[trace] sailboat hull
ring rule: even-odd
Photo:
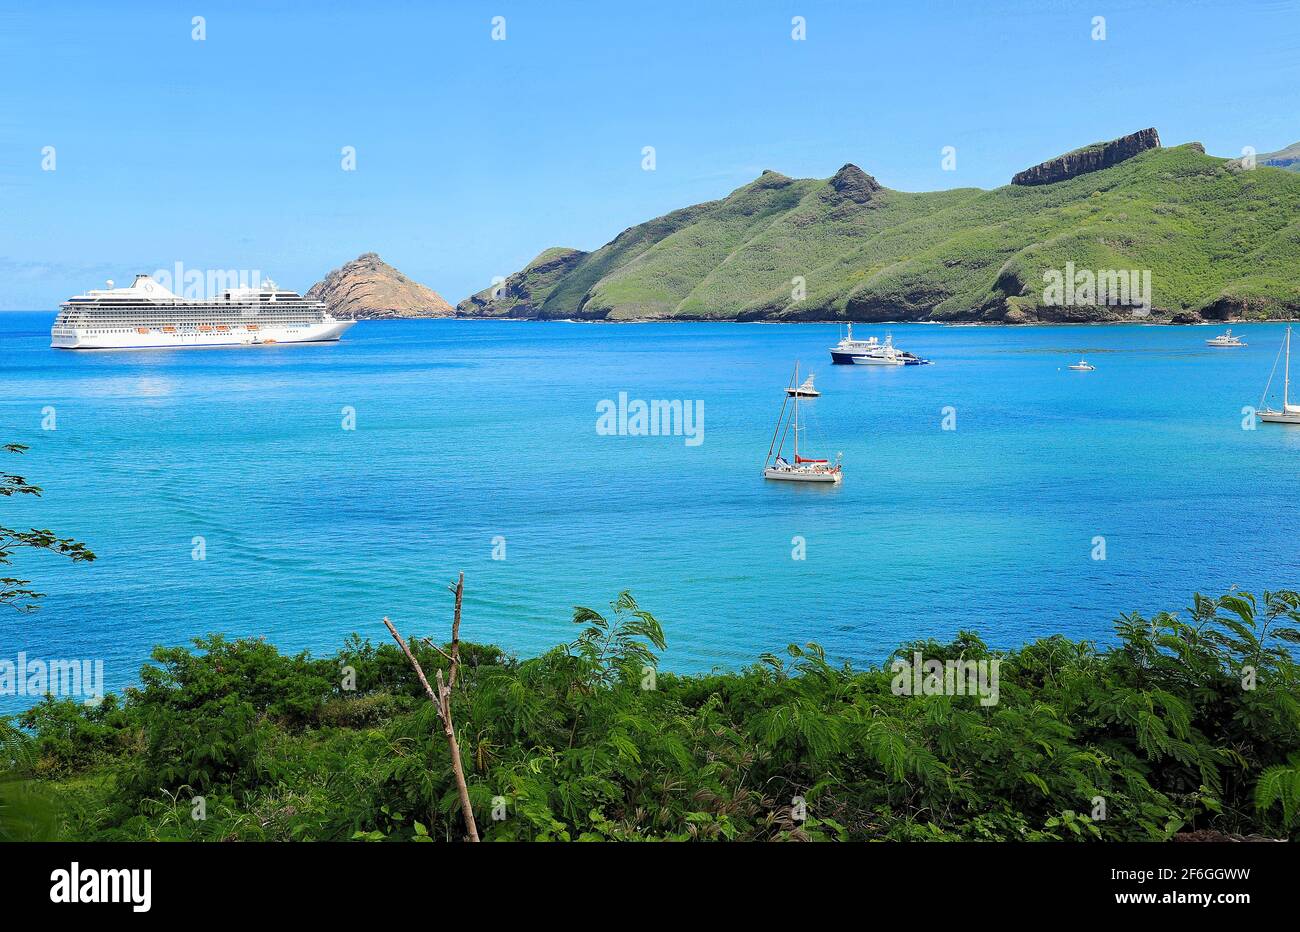
[[[764,479],[807,482],[836,483],[841,481],[842,473],[837,470],[833,472],[802,469],[782,469],[769,467],[764,470]]]
[[[1261,422],[1300,425],[1300,413],[1293,413],[1270,411],[1256,413],[1258,418]]]

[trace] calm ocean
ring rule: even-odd
[[[662,620],[670,644],[663,664],[677,671],[739,666],[791,642],[819,641],[834,658],[876,663],[903,641],[973,628],[998,647],[1057,632],[1106,641],[1118,612],[1183,608],[1195,591],[1296,587],[1300,428],[1242,429],[1242,406],[1257,404],[1285,329],[1279,325],[1238,326],[1248,348],[1216,351],[1203,345],[1218,329],[1148,326],[1028,328],[893,326],[895,341],[936,364],[892,369],[829,365],[835,325],[644,324],[619,326],[493,321],[360,322],[338,345],[177,351],[72,353],[48,349],[51,313],[0,313],[0,441],[31,445],[3,465],[46,488],[45,497],[0,499],[4,524],[45,527],[85,540],[100,557],[90,566],[24,553],[18,568],[49,594],[36,614],[0,616],[0,657],[103,658],[110,689],[132,683],[153,644],[183,644],[196,634],[262,635],[286,650],[332,651],[353,630],[384,641],[383,614],[404,630],[446,636],[452,604],[445,583],[466,571],[464,637],[530,655],[573,637],[572,605],[603,606],[625,587]],[[796,487],[761,480],[761,469],[794,360],[814,371],[822,397],[809,404],[813,452],[844,453],[842,487]],[[703,443],[690,447],[683,437],[599,436],[596,405],[623,392],[631,398],[703,401]],[[1098,368],[1089,374],[1065,370],[1084,353]],[[955,407],[956,430],[941,430],[944,406]],[[803,538],[807,558],[792,560],[793,538]],[[1105,537],[1105,561],[1093,559],[1095,537]],[[203,538],[207,559],[193,560],[194,538]],[[494,538],[504,538],[505,560],[493,560]],[[344,430],[345,409],[355,410],[355,430]],[[52,407],[56,430],[41,429]]]

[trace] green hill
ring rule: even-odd
[[[794,179],[769,171],[724,198],[688,207],[633,227],[596,251],[549,249],[497,288],[475,294],[457,306],[462,315],[625,320],[629,319],[1094,321],[1131,319],[1133,307],[1096,301],[1082,287],[1067,305],[1046,291],[1046,272],[1106,275],[1111,269],[1134,273],[1134,286],[1149,272],[1152,318],[1181,320],[1295,316],[1300,312],[1300,175],[1270,167],[1243,170],[1239,161],[1208,156],[1197,143],[1162,149],[1153,129],[1088,146],[1021,172],[1013,184],[992,190],[963,189],[913,194],[884,188],[855,165],[846,165],[829,180]]]
[[[1300,172],[1300,142],[1292,144],[1281,150],[1257,156],[1257,164],[1282,168],[1292,171]]]

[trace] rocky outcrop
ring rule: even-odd
[[[882,190],[882,186],[871,176],[854,164],[844,164],[828,182],[829,186],[842,198],[858,204],[866,204],[874,194]]]
[[[543,304],[551,289],[587,255],[584,251],[563,247],[554,247],[543,252],[523,269],[508,276],[504,281],[468,297],[457,305],[456,313],[466,316],[527,318],[541,316]]]
[[[1160,147],[1160,140],[1156,128],[1150,128],[1104,143],[1100,143],[1077,150],[1047,161],[1018,173],[1012,177],[1012,184],[1025,186],[1051,184],[1110,167],[1148,150]]]
[[[455,309],[437,293],[425,286],[408,278],[371,251],[333,271],[307,291],[307,298],[324,301],[335,316],[352,319],[381,318],[415,318],[452,316]]]

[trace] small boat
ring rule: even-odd
[[[820,392],[814,388],[814,374],[810,373],[808,377],[800,385],[787,387],[786,394],[791,396],[806,397],[820,397]]]
[[[1085,359],[1081,359],[1078,363],[1068,366],[1069,370],[1080,371],[1094,371],[1096,367],[1088,363]]]
[[[1300,405],[1294,405],[1289,402],[1289,369],[1291,334],[1291,327],[1288,326],[1284,346],[1285,350],[1284,383],[1282,406],[1281,410],[1263,406],[1267,397],[1272,378],[1272,373],[1266,387],[1257,414],[1258,420],[1270,423],[1293,424],[1300,425]],[[1274,370],[1275,375],[1277,361],[1275,357]]]
[[[852,361],[854,365],[888,366],[902,366],[907,364],[904,353],[893,346],[892,341],[892,334],[887,334],[884,343],[880,343],[874,336],[868,340],[869,351],[853,356]]]
[[[1206,345],[1212,347],[1242,347],[1248,345],[1236,337],[1232,336],[1232,332],[1229,328],[1225,333],[1211,339],[1206,339]]]
[[[799,434],[807,428],[799,423],[799,412],[800,394],[789,389],[799,385],[797,364],[787,392],[764,466],[764,479],[824,483],[838,483],[843,479],[838,455],[833,467],[827,459],[809,458],[802,456],[799,449]],[[783,454],[786,437],[793,428],[793,461],[786,460]]]

